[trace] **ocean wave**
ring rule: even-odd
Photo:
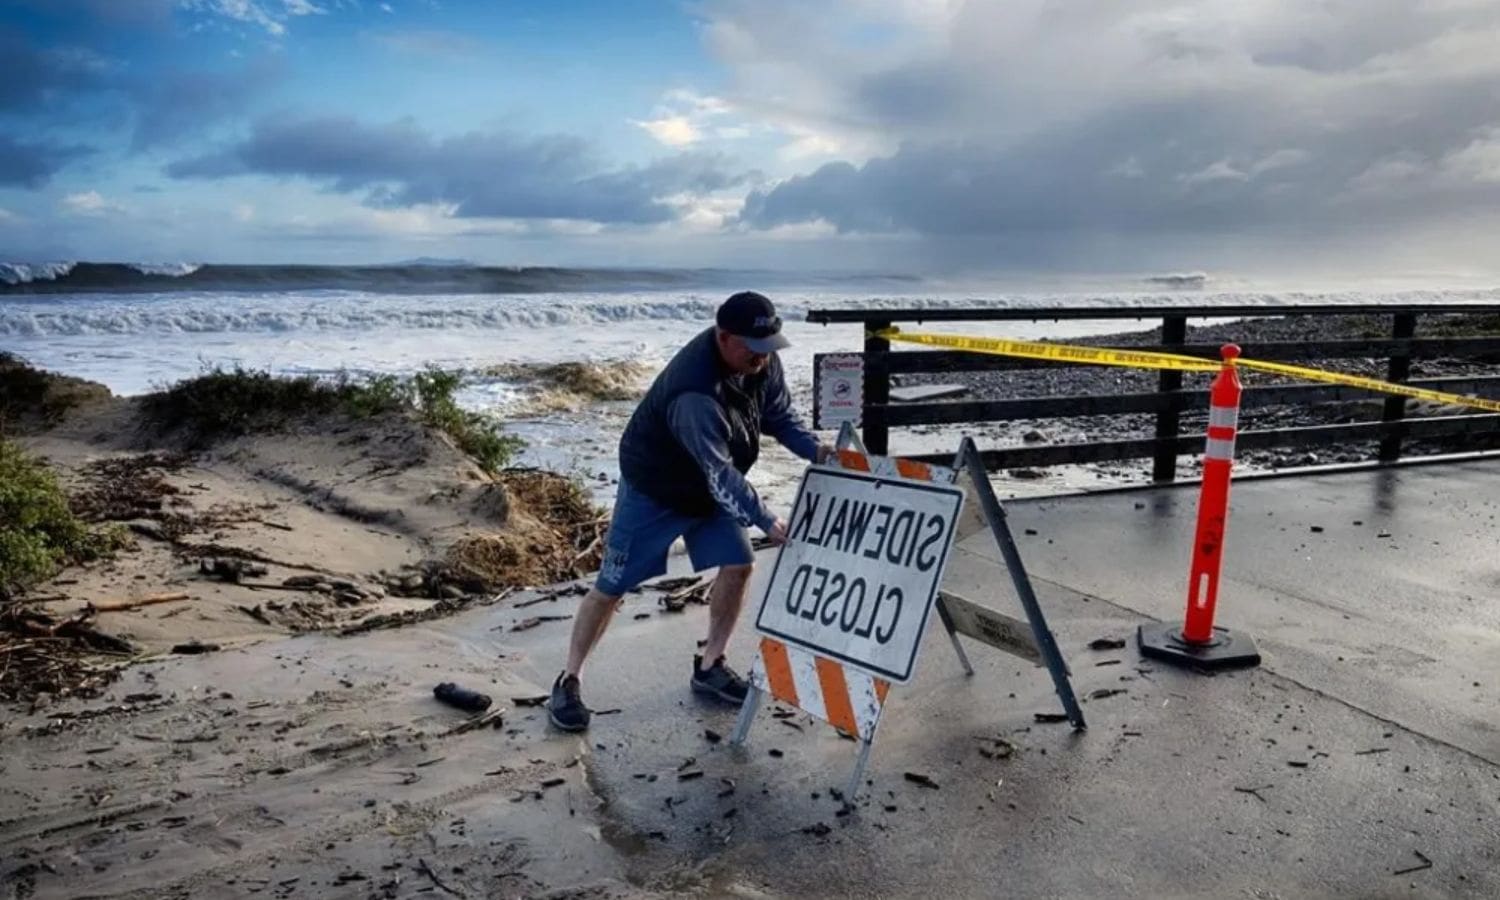
[[[201,264],[181,262],[174,263],[130,263],[129,266],[142,274],[150,276],[179,277],[185,277],[194,273],[202,268]]]
[[[520,298],[466,295],[441,297],[357,294],[154,294],[124,300],[106,293],[59,298],[15,298],[0,303],[0,335],[31,337],[98,335],[327,332],[504,330],[594,327],[633,322],[709,322],[722,299],[722,294],[665,292],[627,295],[605,294],[542,295]],[[1080,305],[1151,306],[1190,303],[1194,305],[1359,304],[1378,302],[1498,302],[1500,290],[1412,292],[1382,295],[1351,293],[1148,293],[1109,295],[1033,295],[996,298],[889,296],[874,297],[801,292],[777,297],[778,308],[786,321],[800,323],[811,309],[842,308],[889,309],[993,308],[1002,309]]]
[[[486,266],[463,265],[460,261],[421,259],[390,265],[356,266],[302,265],[221,265],[75,262],[38,264],[0,263],[0,294],[112,292],[137,293],[193,291],[253,292],[315,291],[357,291],[392,294],[534,294],[538,293],[666,290],[741,284],[786,284],[789,277],[798,281],[832,279],[871,287],[916,284],[920,279],[903,275],[875,274],[784,275],[772,272],[719,269],[628,269]]]
[[[37,281],[52,281],[67,275],[77,263],[71,262],[20,263],[0,262],[0,286],[16,286],[27,285]]]
[[[230,296],[200,297],[193,303],[174,296],[165,302],[124,304],[90,299],[61,306],[46,305],[0,306],[0,335],[36,336],[55,335],[250,333],[263,332],[402,330],[492,330],[606,324],[632,320],[710,320],[718,300],[684,298],[638,302],[612,298],[591,302],[516,303],[494,302],[431,302],[435,297],[416,302],[389,297],[321,298],[303,295],[281,298],[256,298],[256,303]]]

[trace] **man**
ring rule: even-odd
[[[694,570],[719,567],[710,593],[708,634],[701,655],[694,656],[691,689],[734,705],[744,701],[748,685],[724,660],[725,649],[742,608],[752,569],[753,553],[746,528],[754,524],[779,545],[787,540],[786,522],[771,513],[744,477],[758,457],[761,433],[770,435],[803,459],[820,462],[830,452],[802,424],[792,410],[777,351],[789,346],[771,301],[757,292],[740,292],[728,298],[717,311],[716,323],[686,344],[658,376],[630,419],[620,441],[621,477],[599,577],[575,614],[568,660],[550,692],[549,719],[565,732],[586,730],[591,715],[581,696],[579,675],[586,658],[604,634],[622,595],[643,581],[665,573],[669,548],[678,537],[684,538]]]

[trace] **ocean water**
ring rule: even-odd
[[[1195,275],[1159,278],[1131,289],[1019,291],[947,286],[890,276],[792,276],[710,270],[664,272],[412,266],[378,268],[18,265],[0,263],[0,347],[41,367],[101,382],[118,394],[142,393],[217,366],[240,366],[287,374],[410,373],[429,365],[478,371],[499,364],[631,361],[654,373],[690,337],[711,323],[714,310],[727,293],[748,287],[765,291],[776,301],[793,345],[782,358],[803,413],[810,415],[813,356],[818,353],[858,351],[863,340],[858,325],[811,325],[804,320],[810,309],[1189,305],[1253,305],[1285,303],[1500,302],[1500,289],[1302,292],[1210,289]],[[522,461],[577,474],[593,483],[602,500],[612,495],[615,443],[632,406],[627,402],[599,403],[577,410],[523,417],[531,386],[513,377],[476,377],[461,395],[464,405],[500,416],[530,443]],[[1059,338],[1154,326],[1152,319],[1067,322],[945,323],[932,329],[1031,338]],[[789,503],[801,465],[782,452],[769,451],[755,479],[775,501]],[[913,452],[954,442],[957,437],[939,432],[902,445]],[[388,281],[393,290],[370,289]]]

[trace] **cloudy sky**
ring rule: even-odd
[[[375,262],[427,255],[506,264],[879,267],[908,270],[1147,271],[1151,270],[1495,273],[1500,256],[1500,0],[842,0],[707,0],[696,2],[513,0],[0,0],[0,257],[235,262]]]

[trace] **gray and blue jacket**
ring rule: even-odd
[[[776,519],[744,476],[758,458],[761,434],[770,435],[799,457],[815,462],[818,442],[792,410],[779,357],[773,353],[765,370],[757,375],[735,375],[724,366],[717,347],[714,328],[710,327],[686,344],[657,377],[630,419],[620,441],[621,474],[634,488],[672,510],[694,516],[709,516],[721,508],[744,526],[770,527]]]

